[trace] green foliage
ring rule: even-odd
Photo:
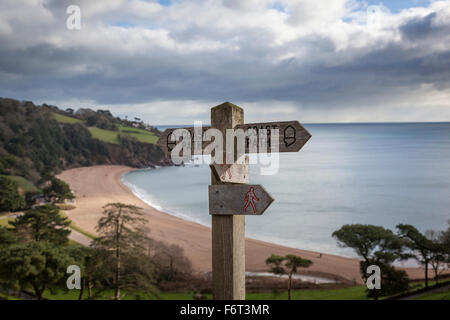
[[[18,183],[4,176],[0,176],[0,212],[11,212],[18,211],[24,208],[26,204],[24,198],[19,194],[18,189]]]
[[[377,263],[370,260],[366,261],[360,261],[360,270],[363,277],[366,282],[367,278],[366,272],[367,268],[371,265],[376,265],[380,268],[381,274],[381,289],[366,290],[367,296],[370,298],[378,299],[380,297],[384,297],[394,295],[406,291],[410,288],[409,285],[409,279],[406,272],[403,270],[397,270],[392,266],[388,264],[381,263],[375,264]]]
[[[17,162],[15,157],[11,155],[6,155],[1,157],[0,158],[0,172],[6,172],[8,168],[9,169],[15,166]]]
[[[190,261],[184,254],[182,248],[176,245],[169,245],[159,241],[151,240],[146,242],[146,246],[147,250],[146,259],[149,259],[153,264],[155,268],[155,277],[157,282],[159,283],[167,281],[173,281],[182,280],[190,275],[192,271],[192,266]]]
[[[60,214],[58,208],[52,205],[43,205],[26,211],[23,215],[19,216],[13,221],[10,224],[17,235],[18,235],[23,239],[28,239],[35,242],[48,241],[58,245],[67,243],[70,232],[69,225],[72,222]]]
[[[116,144],[120,143],[118,141],[118,133],[114,131],[107,130],[95,127],[90,127],[89,130],[92,135],[92,137],[106,143]]]
[[[121,299],[120,291],[123,289],[133,292],[140,290],[145,290],[156,291],[154,286],[155,280],[153,275],[155,269],[153,265],[146,255],[146,248],[145,244],[151,241],[146,235],[145,223],[147,222],[139,208],[135,206],[118,203],[109,203],[104,208],[103,217],[99,220],[97,228],[99,237],[93,241],[92,247],[96,250],[95,265],[98,267],[96,275],[96,279],[102,279],[106,289],[114,288],[115,292],[114,297],[117,301]]]
[[[120,137],[128,136],[129,137],[134,138],[138,141],[143,143],[154,144],[157,142],[158,138],[154,133],[144,130],[136,128],[119,125],[119,132],[100,128],[96,127],[90,127],[89,130],[94,138],[95,138],[106,143],[116,144],[120,144]]]
[[[285,259],[285,257],[273,254],[268,258],[266,260],[266,264],[270,266],[270,272],[275,273],[273,274],[281,275],[286,274],[286,270],[284,269],[282,264]]]
[[[368,266],[373,265],[380,267],[381,273],[381,289],[375,289],[367,291],[368,296],[377,299],[382,296],[390,295],[408,289],[408,279],[406,273],[391,266],[394,261],[398,259],[405,259],[410,256],[403,253],[403,249],[405,241],[401,239],[390,230],[379,226],[355,224],[352,225],[345,225],[333,233],[333,237],[337,239],[340,246],[352,248],[364,260],[360,262],[360,270],[363,280],[367,282],[368,276],[366,272]]]
[[[9,229],[0,226],[0,247],[7,246],[8,246],[16,242],[16,238],[14,233]]]
[[[46,205],[27,211],[22,215],[17,217],[14,221],[10,221],[11,229],[0,228],[0,250],[0,278],[8,287],[16,289],[33,288],[36,296],[41,299],[44,291],[52,285],[59,283],[66,275],[66,268],[77,261],[77,254],[71,254],[71,247],[67,245],[70,232],[68,228],[70,221],[60,215],[57,207]]]
[[[145,143],[154,144],[158,141],[158,136],[154,133],[143,129],[131,127],[123,125],[119,125],[119,130],[121,133],[130,135],[130,136],[135,138],[139,141]]]
[[[100,115],[96,113],[97,114],[88,117],[85,122],[87,126],[92,127],[94,126],[101,129],[108,130],[117,131],[118,129],[117,125],[106,118],[101,116]]]
[[[420,263],[425,266],[425,281],[427,287],[428,285],[428,266],[432,258],[433,254],[433,250],[437,248],[434,245],[432,241],[426,238],[426,236],[419,232],[414,226],[405,224],[400,224],[395,227],[397,228],[399,237],[405,240],[404,243],[405,247],[409,249],[408,256],[415,259]]]
[[[0,255],[2,258],[0,261],[0,279],[8,283],[9,287],[21,288],[32,287],[38,299],[41,299],[43,293],[50,285],[55,284],[65,278],[66,274],[66,270],[68,266],[74,264],[74,260],[68,254],[65,247],[59,248],[47,242],[33,242],[29,243],[21,243],[12,245],[5,247],[0,247]]]
[[[419,300],[450,300],[450,290],[449,290],[442,292],[438,292],[426,294],[421,296],[416,299]]]
[[[446,231],[443,231],[440,237],[440,240],[443,246],[445,253],[447,256],[447,262],[450,263],[450,219],[448,222],[448,227]]]
[[[44,194],[46,198],[56,198],[58,203],[62,203],[66,199],[74,199],[74,196],[68,184],[61,180],[55,177],[53,177],[50,181],[50,185],[44,189]]]
[[[331,235],[338,240],[338,245],[342,247],[348,247],[354,249],[356,253],[366,261],[372,261],[376,264],[390,264],[397,259],[401,259],[406,258],[402,253],[404,241],[397,237],[391,230],[379,226],[354,224],[352,225],[345,225]]]
[[[298,256],[290,254],[289,254],[285,256],[286,262],[286,266],[292,273],[296,273],[298,268],[302,267],[303,268],[307,268],[312,265],[312,261],[305,259],[302,258]]]
[[[31,103],[25,103],[10,99],[0,99],[0,149],[2,153],[0,160],[0,173],[23,177],[34,183],[38,183],[44,175],[53,175],[60,170],[75,167],[103,164],[115,164],[132,165],[142,167],[157,163],[165,158],[158,148],[148,148],[141,146],[139,150],[147,150],[138,156],[130,150],[124,150],[125,153],[119,152],[110,144],[119,145],[118,128],[133,130],[132,134],[140,141],[147,142],[140,144],[146,146],[154,146],[147,143],[156,141],[157,137],[153,132],[123,126],[120,119],[116,119],[107,111],[98,110],[97,112],[91,110],[85,112],[85,117],[65,113],[57,108],[45,105],[37,107]],[[107,130],[96,127],[88,129],[84,122],[90,116],[106,119],[108,125],[98,124],[99,126],[117,131]]]
[[[53,116],[55,120],[61,123],[67,123],[71,124],[78,123],[82,123],[83,121],[78,119],[61,114],[57,113],[52,113]]]
[[[14,218],[12,217],[7,217],[9,218],[4,218],[0,219],[0,225],[1,227],[5,227],[6,228],[10,226],[9,223],[9,222],[14,220]]]
[[[20,176],[4,175],[0,175],[0,177],[5,177],[13,181],[17,182],[18,187],[22,189],[25,193],[31,192],[32,193],[37,193],[41,191],[35,184],[25,178]]]
[[[278,255],[272,254],[273,255],[266,260],[266,264],[271,267],[271,272],[275,274],[288,274],[288,299],[291,300],[291,295],[292,275],[296,273],[298,268],[302,267],[307,268],[312,265],[312,261],[308,260],[292,254],[289,254],[283,257]]]

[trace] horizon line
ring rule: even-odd
[[[375,122],[303,122],[299,122],[303,125],[342,125],[365,124],[369,125],[374,124],[450,124],[450,120],[446,121],[397,121]],[[151,125],[156,127],[161,126],[159,127],[164,126],[164,127],[169,126],[190,126],[190,124],[153,124]],[[271,122],[276,122],[287,121],[285,120],[282,120],[278,121],[264,121],[260,123]],[[201,124],[204,126],[210,126],[210,124]]]

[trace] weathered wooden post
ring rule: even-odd
[[[212,270],[213,292],[213,298],[217,300],[245,300],[245,215],[212,215]],[[218,129],[223,133],[224,141],[225,146],[226,129],[232,129],[237,125],[244,123],[244,109],[227,102],[211,109],[211,127]],[[222,183],[212,171],[211,175],[212,185],[218,185]]]
[[[249,185],[249,170],[248,157],[241,163],[236,163],[236,159],[228,159],[226,164],[211,164],[211,175],[212,185],[208,187],[209,205],[209,212],[212,217],[212,264],[213,298],[219,300],[245,300],[245,215],[261,215],[274,200],[261,185]],[[241,129],[248,133],[249,130],[256,131],[257,139],[268,147],[271,143],[271,138],[260,138],[260,130],[276,130],[278,137],[277,149],[273,152],[298,152],[312,135],[297,121],[272,122],[244,124],[244,110],[228,101],[211,109],[211,127],[220,130],[223,136],[223,146],[225,151],[227,129]],[[173,134],[177,130],[181,128],[169,128],[164,131],[158,141],[158,146],[169,156],[179,142]],[[194,139],[191,138],[191,154],[204,154],[206,145],[203,140],[201,150],[194,149]],[[261,150],[258,146],[257,150],[246,149],[245,153],[253,153],[267,152],[267,148]],[[194,137],[195,129],[191,127],[181,129],[189,131],[190,136]],[[237,155],[237,145],[233,142],[235,149],[233,154]],[[203,131],[208,130],[210,127],[204,127]]]

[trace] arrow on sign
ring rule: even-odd
[[[243,184],[227,185],[209,185],[209,211],[211,215],[261,215],[270,205],[274,200],[266,190],[260,185],[247,185]]]
[[[283,122],[277,122],[255,123],[238,125],[233,129],[242,129],[246,133],[250,129],[255,129],[259,140],[260,138],[261,129],[267,129],[266,147],[266,151],[270,152],[271,146],[274,142],[271,138],[271,129],[279,129],[279,138],[278,140],[279,152],[298,152],[311,137],[311,134],[297,121],[285,121]],[[187,127],[185,128],[171,128],[164,131],[158,140],[157,144],[168,156],[179,141],[172,141],[172,134],[177,129],[185,129],[189,131],[191,136],[191,153],[201,155],[206,146],[210,144],[210,141],[202,141],[202,149],[195,152],[194,145],[194,127]],[[246,153],[249,153],[249,143],[250,139],[246,137]],[[202,131],[203,133],[212,127],[202,127]],[[260,152],[258,143],[256,147],[257,152]],[[203,137],[196,137],[199,140]]]
[[[271,138],[271,129],[279,129],[279,139],[278,144],[279,148],[279,152],[298,152],[303,146],[311,137],[311,134],[297,121],[286,121],[282,122],[277,122],[257,123],[238,125],[234,129],[243,129],[246,133],[249,129],[253,129],[257,132],[258,140],[262,128],[267,130],[267,150],[271,150],[271,144],[275,142]],[[246,152],[248,152],[249,146],[249,140],[247,137],[246,144]]]

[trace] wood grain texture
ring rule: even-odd
[[[219,300],[245,300],[245,216],[241,215],[236,215],[232,216],[212,216],[212,264],[213,298]],[[211,126],[220,130],[224,133],[226,129],[233,128],[237,125],[244,123],[244,110],[228,102],[211,109]],[[212,185],[219,185],[223,183],[211,172]]]
[[[209,211],[211,215],[262,215],[274,200],[266,190],[260,185],[232,184],[227,184],[225,185],[213,185],[209,186]]]
[[[186,127],[182,128],[169,128],[164,131],[158,139],[157,144],[168,157],[175,146],[177,144],[181,141],[181,138],[176,141],[172,141],[172,135],[175,130],[180,129],[185,129],[189,131],[191,136],[191,153],[194,155],[202,155],[204,148],[212,142],[208,141],[202,141],[202,146],[201,150],[196,152],[194,145],[194,127]],[[202,126],[202,134],[211,127],[208,126]]]
[[[245,158],[242,164],[237,163],[229,164],[225,164],[219,165],[221,164],[210,165],[212,171],[215,175],[216,179],[221,181],[223,183],[228,183],[249,184],[249,160],[248,156],[244,156]]]
[[[239,125],[234,128],[237,129],[243,129],[245,133],[250,129],[255,129],[258,135],[258,140],[259,138],[261,129],[265,129],[270,131],[270,129],[279,129],[279,137],[278,142],[279,152],[298,152],[311,137],[311,134],[297,121],[282,121],[280,122],[252,123],[248,124]],[[268,132],[268,141],[266,145],[266,149],[269,153],[272,142],[273,143]],[[246,148],[246,153],[249,153],[249,140],[247,137]],[[260,152],[259,148],[255,149]]]
[[[270,131],[270,129],[279,129],[279,137],[278,142],[279,152],[298,152],[311,137],[311,134],[297,121],[283,121],[281,122],[271,122],[259,123],[241,124],[235,125],[234,129],[242,129],[246,133],[250,129],[255,129],[259,140],[261,135],[261,129],[265,129]],[[171,129],[166,129],[158,140],[157,144],[168,156],[173,148],[181,139],[176,142],[171,140],[171,135],[173,131],[181,128],[169,128]],[[268,133],[267,143],[265,148],[266,152],[270,152],[273,141]],[[199,155],[203,154],[203,151],[195,151],[194,146],[194,139],[192,137],[191,145],[192,154]],[[245,148],[247,154],[253,151],[249,149],[250,139],[246,137],[246,144]],[[194,127],[186,127],[185,129],[191,133],[191,137],[194,136]],[[212,142],[209,141],[202,141],[202,150]],[[262,152],[259,148],[259,143],[256,143],[256,152]],[[203,133],[211,127],[207,126],[202,128]]]

